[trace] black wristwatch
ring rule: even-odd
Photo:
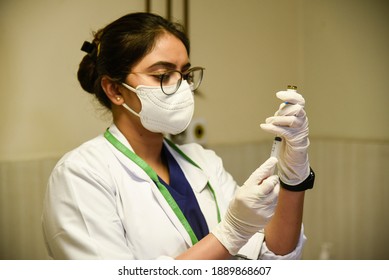
[[[295,192],[299,192],[304,191],[308,189],[312,189],[314,185],[315,175],[315,174],[311,167],[310,169],[310,173],[308,177],[301,183],[297,185],[293,186],[292,185],[288,185],[281,181],[280,182],[281,187],[287,190]]]

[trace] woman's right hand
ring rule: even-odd
[[[277,203],[278,192],[279,186],[275,188],[279,183],[279,179],[277,175],[273,175],[277,161],[276,157],[271,157],[266,161],[256,170],[255,170],[242,186],[238,188],[230,204],[224,219],[211,233],[224,245],[231,255],[236,255],[241,247],[257,232],[263,229],[274,214],[275,207]]]

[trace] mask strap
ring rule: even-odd
[[[141,116],[132,109],[125,103],[123,103],[122,106],[124,107],[129,111],[135,115],[139,117]],[[135,93],[136,93],[136,89],[134,89],[134,88],[130,86],[125,83],[122,83],[122,85],[131,91]]]
[[[122,83],[122,85],[131,91],[135,93],[136,93],[136,89],[132,87],[125,83]]]
[[[139,117],[141,116],[132,109],[125,103],[123,103],[122,106],[124,107],[133,114]]]

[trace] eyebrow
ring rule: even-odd
[[[170,70],[176,70],[177,66],[178,65],[169,62],[163,61],[159,61],[146,68],[149,70],[154,69],[158,67],[159,68],[164,68]],[[191,66],[190,62],[186,63],[181,70],[186,70],[190,68]]]

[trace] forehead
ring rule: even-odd
[[[180,39],[169,33],[165,33],[158,37],[155,45],[151,52],[146,55],[138,64],[134,66],[133,71],[141,71],[146,69],[159,62],[166,62],[170,64],[175,65],[177,69],[181,69],[184,65],[188,64],[189,60],[188,54],[185,46]]]

